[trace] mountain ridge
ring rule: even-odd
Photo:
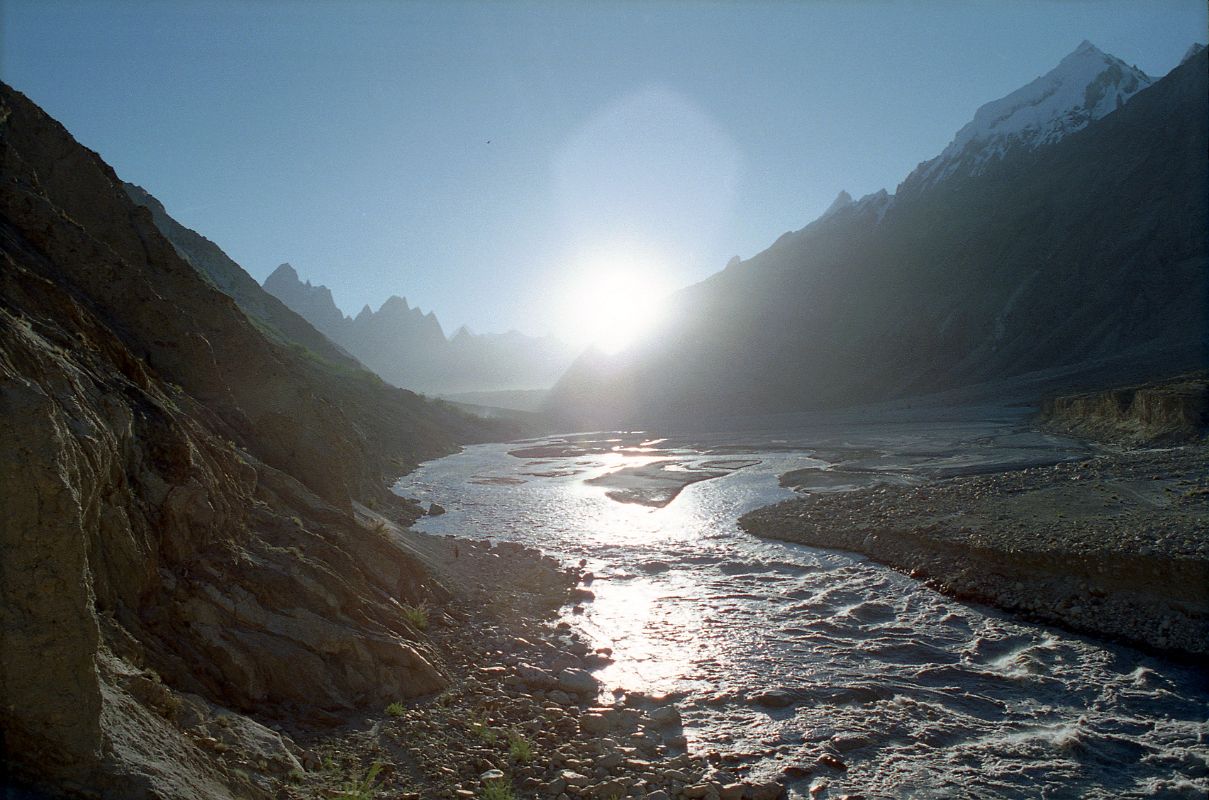
[[[393,294],[375,312],[368,304],[354,317],[348,317],[337,307],[327,287],[304,282],[289,263],[280,265],[265,280],[263,288],[305,318],[390,383],[437,395],[543,389],[553,385],[575,354],[555,337],[529,337],[514,330],[499,334],[474,334],[464,324],[448,338],[434,312],[411,307],[405,298]]]
[[[161,202],[142,187],[124,181],[122,187],[131,201],[148,209],[157,228],[172,245],[178,255],[188,263],[210,284],[233,299],[244,312],[280,343],[300,345],[321,358],[348,369],[362,369],[361,365],[345,351],[317,332],[311,323],[287,307],[276,298],[262,290],[259,284],[212,241],[199,233],[182,225],[168,214]]]
[[[971,176],[982,174],[989,162],[1001,159],[1013,149],[1030,150],[1053,143],[1122,107],[1129,98],[1152,83],[1150,76],[1115,57],[1104,53],[1089,41],[1085,40],[1050,71],[1005,96],[980,106],[970,122],[958,131],[953,140],[939,155],[919,164],[900,185],[897,193],[922,191],[956,174]]]
[[[549,405],[571,424],[594,427],[651,423],[688,416],[780,412],[849,405],[936,392],[1080,363],[1149,364],[1153,370],[1195,368],[1204,357],[1205,211],[1205,59],[1202,53],[1100,120],[1041,148],[1015,150],[974,176],[954,176],[923,192],[898,194],[885,217],[853,213],[855,203],[780,239],[763,252],[678,293],[660,329],[647,341],[611,359],[595,354],[579,359],[555,389]],[[1077,371],[1062,370],[1066,387],[1077,381]]]

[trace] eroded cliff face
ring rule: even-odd
[[[157,231],[147,210],[129,202],[112,170],[24,97],[0,84],[0,509],[0,720],[7,769],[41,787],[122,797],[251,797],[265,792],[239,759],[253,758],[282,773],[298,766],[290,741],[248,717],[318,721],[326,715],[432,692],[446,683],[437,656],[397,609],[441,594],[420,565],[380,535],[357,524],[350,512],[353,497],[388,504],[383,477],[451,448],[453,439],[488,435],[465,418],[360,374],[340,376],[301,351],[268,341],[227,297],[200,279]]]
[[[1042,403],[1039,420],[1049,429],[1096,439],[1136,444],[1185,442],[1203,438],[1209,426],[1209,376],[1202,373],[1185,376],[1166,382],[1049,398]]]

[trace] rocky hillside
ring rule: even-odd
[[[679,293],[661,330],[614,358],[592,353],[575,364],[552,393],[551,405],[576,426],[639,424],[677,418],[806,410],[915,396],[1047,371],[1064,376],[1041,390],[1075,389],[1085,368],[1111,384],[1113,374],[1156,378],[1203,366],[1207,337],[1205,313],[1209,254],[1207,60],[1203,51],[1111,112],[1044,146],[1011,148],[979,163],[977,174],[954,173],[934,186],[840,203],[823,219],[780,239],[765,251]]]
[[[1042,403],[1039,419],[1049,429],[1095,439],[1135,444],[1183,442],[1202,438],[1209,429],[1209,376],[1201,373],[1163,382],[1073,395],[1066,395],[1049,398]]]
[[[434,395],[546,389],[553,385],[577,353],[554,337],[530,337],[515,331],[499,334],[477,334],[462,326],[448,339],[434,313],[410,306],[406,298],[391,296],[376,312],[366,305],[354,318],[346,317],[336,305],[328,287],[303,282],[290,264],[282,264],[265,280],[264,289],[362,361],[388,382]]]
[[[354,364],[269,335],[196,271],[160,233],[150,210],[133,202],[112,169],[20,93],[0,84],[0,421],[0,553],[0,717],[6,773],[38,786],[117,798],[224,798],[265,796],[257,771],[295,769],[296,756],[282,737],[259,722],[284,717],[317,721],[350,709],[430,692],[445,682],[439,658],[398,611],[400,603],[418,603],[438,592],[419,564],[353,520],[353,500],[392,509],[385,482],[419,460],[449,452],[456,444],[502,433],[457,412],[386,385]],[[262,766],[248,771],[221,755],[232,748]]]

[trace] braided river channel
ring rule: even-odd
[[[461,453],[424,464],[394,487],[400,495],[443,506],[447,513],[421,519],[420,532],[524,543],[572,563],[586,558],[595,598],[565,617],[596,647],[611,647],[614,662],[596,672],[607,695],[612,688],[676,695],[690,751],[721,753],[722,764],[759,777],[789,774],[790,796],[816,796],[1010,798],[1208,797],[1209,793],[1209,669],[1039,625],[994,610],[945,597],[910,578],[860,556],[755,538],[736,524],[744,512],[794,496],[777,478],[790,470],[818,469],[810,491],[846,491],[876,481],[912,482],[965,473],[1047,464],[1081,455],[1081,444],[1028,431],[1012,418],[991,421],[886,423],[661,437],[658,433],[598,433],[468,447]],[[818,792],[819,772],[794,778],[793,764],[811,765],[826,751],[841,759],[848,769],[826,771],[828,789]]]

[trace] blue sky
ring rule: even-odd
[[[448,333],[465,322],[476,330],[577,333],[566,309],[581,307],[593,274],[616,265],[645,274],[655,287],[675,288],[707,277],[735,254],[748,257],[822,213],[842,188],[856,196],[896,185],[919,162],[938,153],[981,104],[1003,95],[1047,71],[1084,39],[1158,77],[1174,67],[1190,43],[1207,39],[1204,0],[1013,2],[592,3],[218,2],[119,3],[0,0],[0,77],[32,98],[119,172],[157,195],[177,219],[217,242],[259,281],[284,260],[315,283],[327,284],[347,314],[396,294],[437,313]]]

